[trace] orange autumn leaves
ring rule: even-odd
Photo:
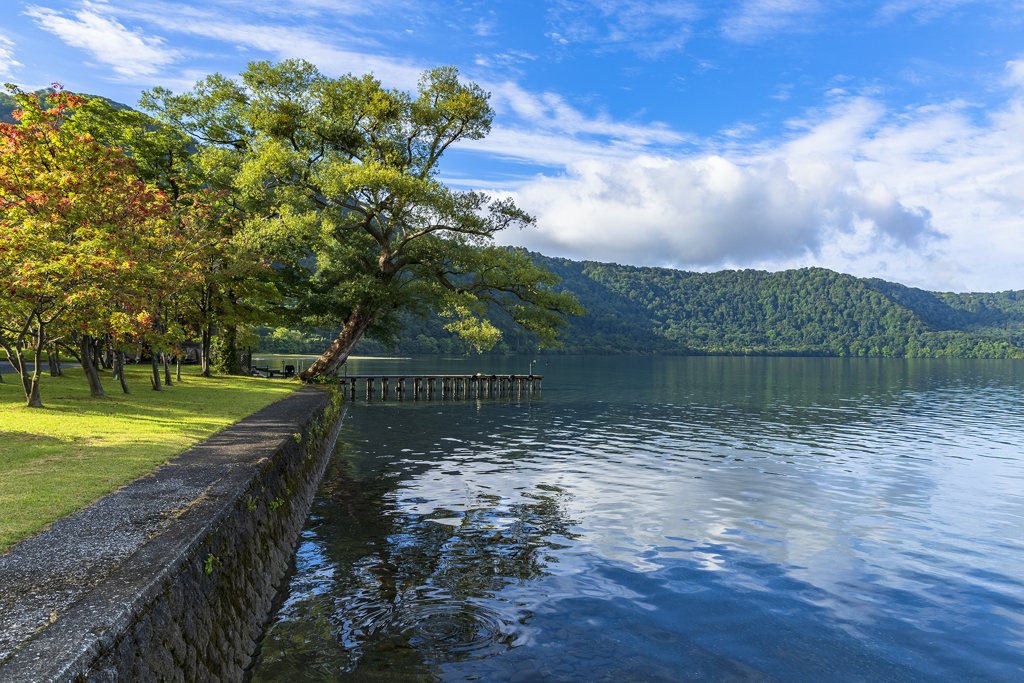
[[[64,124],[86,100],[56,88],[46,109],[32,96],[11,88],[23,107],[18,124],[0,123],[0,342],[19,350],[43,344],[70,333],[109,334],[123,342],[153,341],[168,330],[157,330],[152,322],[160,306],[199,277],[193,265],[202,251],[220,243],[221,235],[208,218],[217,199],[211,192],[187,196],[174,205],[164,193],[138,178],[134,161],[121,150],[108,148],[85,134],[73,134]]]

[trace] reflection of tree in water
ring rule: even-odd
[[[482,492],[460,512],[437,508],[424,515],[412,512],[429,501],[412,497],[395,502],[396,480],[380,472],[359,481],[348,464],[340,461],[329,472],[313,515],[316,527],[330,531],[317,538],[323,571],[312,574],[329,577],[310,586],[295,585],[278,622],[268,631],[255,681],[288,680],[337,680],[394,681],[437,680],[432,673],[439,664],[485,658],[511,648],[531,615],[498,595],[506,585],[528,582],[547,574],[547,564],[558,560],[550,553],[565,546],[558,541],[574,539],[573,521],[564,517],[565,492],[558,487],[541,485],[515,502]]]

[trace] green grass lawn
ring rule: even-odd
[[[127,378],[132,394],[124,395],[110,372],[100,373],[108,398],[91,399],[82,369],[65,370],[65,377],[52,378],[45,372],[40,389],[45,409],[24,408],[25,396],[17,375],[5,372],[0,389],[0,553],[53,521],[67,515],[143,475],[195,443],[296,390],[299,382],[238,377],[201,378],[195,365],[183,368],[183,381],[156,393],[149,387],[150,365],[128,367]]]

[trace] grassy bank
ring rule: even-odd
[[[126,396],[108,372],[101,374],[108,399],[90,399],[87,384],[81,369],[65,370],[66,377],[54,378],[44,374],[41,390],[45,410],[24,408],[24,394],[16,375],[6,374],[0,388],[0,553],[45,526],[148,472],[195,443],[288,394],[298,388],[297,382],[236,377],[201,378],[193,366],[183,370],[183,381],[156,393],[150,389],[147,375],[150,366],[128,366],[128,380],[132,393]]]

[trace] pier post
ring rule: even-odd
[[[386,400],[390,397],[388,395],[389,393],[389,379],[385,377],[382,377],[382,391],[381,396],[382,400]]]
[[[399,379],[399,383],[397,388],[399,396],[397,397],[401,400],[405,398],[405,391],[406,379],[403,377]]]
[[[367,394],[366,395],[368,401],[373,400],[374,396],[374,388],[375,382],[374,378],[367,378],[366,383]]]

